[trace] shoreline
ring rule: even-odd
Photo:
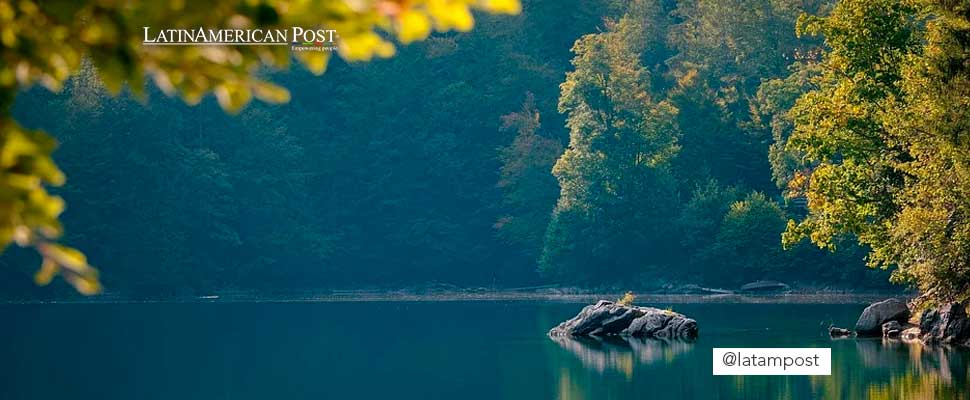
[[[0,300],[2,305],[81,304],[142,304],[163,303],[186,304],[229,303],[342,303],[365,302],[474,302],[497,301],[580,303],[590,304],[602,299],[615,299],[621,297],[623,293],[605,293],[571,294],[502,291],[469,293],[463,292],[411,293],[399,292],[346,291],[348,292],[289,295],[263,296],[248,294],[228,294],[205,296],[193,296],[153,299],[138,299],[109,296],[98,296],[90,298],[35,300]],[[891,293],[868,292],[864,293],[796,292],[781,293],[745,294],[655,294],[648,293],[635,294],[637,304],[703,304],[707,303],[746,304],[867,304],[889,298],[907,299],[912,295],[897,292]]]

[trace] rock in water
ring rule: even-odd
[[[859,336],[878,336],[882,334],[882,325],[891,321],[897,321],[904,325],[910,316],[910,312],[905,302],[895,299],[888,299],[869,305],[861,314],[855,326],[855,330]]]
[[[630,325],[620,333],[623,335],[627,335],[635,337],[658,338],[663,339],[695,339],[697,336],[697,325],[695,320],[686,317],[681,314],[654,308],[640,308],[648,311],[642,316],[632,321]]]
[[[842,328],[831,326],[829,329],[829,334],[831,338],[847,337],[853,335],[852,331]]]
[[[931,344],[939,343],[946,344],[957,344],[970,345],[970,320],[967,316],[965,307],[962,303],[953,302],[936,309],[927,310],[921,317],[920,322],[921,339],[924,343]]]
[[[898,338],[904,328],[898,321],[894,320],[886,323],[882,325],[882,334],[884,338]]]
[[[601,300],[594,305],[584,307],[576,317],[564,322],[550,332],[550,335],[559,336],[569,335],[574,336],[601,336],[618,334],[626,328],[635,319],[643,315],[643,312],[636,308],[619,305],[605,300]]]
[[[600,299],[595,305],[585,306],[578,315],[560,324],[549,332],[549,336],[602,336],[617,335],[652,338],[677,339],[695,339],[698,331],[696,321],[676,312],[648,307],[628,306]]]

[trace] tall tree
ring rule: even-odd
[[[510,243],[522,247],[530,256],[537,257],[541,249],[543,237],[558,193],[557,183],[551,172],[553,165],[564,149],[559,142],[539,134],[540,126],[540,114],[536,108],[533,94],[529,92],[521,110],[502,117],[502,130],[513,131],[517,133],[511,144],[500,149],[499,157],[502,163],[498,185],[505,193],[504,203],[508,213],[500,217],[495,226],[500,236]]]
[[[637,2],[636,12],[625,15],[605,32],[581,37],[573,47],[575,70],[569,73],[561,86],[560,111],[566,114],[570,137],[568,148],[556,163],[553,172],[560,184],[560,196],[547,232],[540,264],[541,271],[564,280],[594,281],[593,269],[608,280],[614,272],[628,273],[663,258],[668,224],[676,194],[668,167],[677,150],[676,109],[653,92],[651,74],[639,61],[649,43],[659,40],[662,30],[656,24],[660,9],[656,2]]]

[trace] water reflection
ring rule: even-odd
[[[602,374],[608,370],[618,371],[629,378],[633,375],[634,364],[646,365],[657,363],[669,363],[680,354],[688,352],[692,349],[693,343],[681,341],[616,337],[592,338],[550,337],[562,348],[575,355],[585,368],[594,370]]]
[[[881,339],[854,341],[858,359],[865,368],[862,372],[854,372],[847,374],[849,379],[865,379],[866,375],[879,377],[881,379],[872,379],[862,394],[871,399],[911,398],[916,399],[970,399],[970,353],[965,349],[948,346],[925,346],[918,343],[907,343],[897,340]]]
[[[563,351],[558,365],[558,399],[615,399],[638,398],[651,394],[642,388],[653,388],[654,394],[663,394],[678,398],[780,398],[803,399],[827,398],[838,399],[970,399],[970,350],[941,346],[926,346],[894,340],[866,339],[829,341],[820,340],[799,345],[792,343],[765,343],[752,337],[747,347],[803,347],[809,345],[832,348],[833,368],[831,376],[712,376],[710,350],[716,344],[618,338],[551,338]]]

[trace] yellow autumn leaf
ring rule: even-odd
[[[436,29],[440,31],[445,31],[453,29],[460,31],[469,31],[474,25],[474,20],[469,9],[466,4],[443,0],[433,0],[428,2],[427,7],[434,21]]]
[[[40,268],[34,275],[34,280],[37,285],[44,286],[50,283],[59,270],[59,268],[55,262],[49,259],[44,259]]]
[[[330,58],[330,52],[300,52],[297,56],[300,61],[315,75],[320,75],[325,72]]]
[[[45,155],[34,159],[33,163],[34,163],[35,174],[43,179],[52,186],[60,186],[64,184],[66,180],[64,173],[58,168],[49,155]]]
[[[517,0],[485,0],[483,8],[488,11],[493,13],[516,14],[521,13],[521,3]]]
[[[288,90],[280,86],[265,82],[255,81],[251,86],[252,92],[255,97],[263,101],[271,103],[284,103],[290,101],[290,94]]]
[[[3,178],[2,183],[12,189],[29,190],[39,186],[41,181],[39,177],[32,175],[17,173],[7,173]]]
[[[398,16],[398,26],[397,35],[402,44],[407,44],[419,40],[425,39],[430,33],[432,28],[430,20],[424,13],[412,10],[406,10]]]
[[[370,61],[375,55],[379,57],[391,57],[394,53],[394,48],[392,44],[386,41],[374,32],[365,32],[357,35],[342,37],[338,49],[342,57],[350,61]]]
[[[48,195],[45,191],[37,190],[33,193],[39,193],[44,196],[40,199],[35,200],[45,214],[52,217],[57,217],[65,210],[65,203],[61,197]]]
[[[85,273],[91,268],[87,263],[86,257],[78,250],[65,246],[53,243],[46,243],[38,246],[46,260],[54,262],[58,265],[80,274]]]
[[[92,295],[100,293],[102,291],[102,287],[98,280],[97,274],[81,275],[67,274],[64,279],[73,286],[79,293],[86,295]]]
[[[7,132],[7,137],[0,151],[0,167],[9,168],[18,163],[21,157],[36,154],[39,150],[37,144],[30,140],[18,129],[14,129]]]
[[[227,82],[216,86],[214,92],[218,102],[223,109],[232,114],[236,113],[251,100],[252,96],[250,89],[236,82]]]

